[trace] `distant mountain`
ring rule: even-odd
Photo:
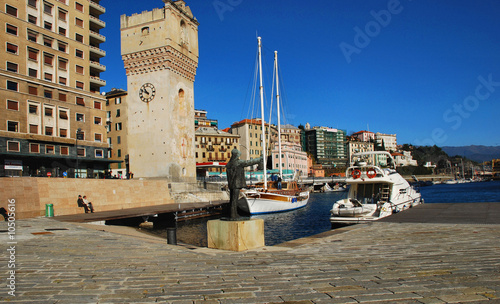
[[[441,147],[443,151],[447,153],[451,157],[458,155],[463,156],[469,159],[479,162],[490,161],[493,159],[500,159],[500,146],[490,146],[472,145],[470,146],[458,146],[460,147],[447,146]]]

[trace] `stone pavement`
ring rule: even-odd
[[[0,267],[2,278],[0,286],[0,301],[22,303],[281,303],[500,303],[500,225],[415,223],[395,223],[381,222],[353,226],[330,231],[323,234],[278,245],[245,252],[233,252],[202,248],[167,245],[165,240],[139,234],[127,227],[111,227],[82,224],[65,223],[43,217],[16,221],[15,240],[8,240],[7,222],[0,223],[2,241]],[[15,298],[9,294],[9,267],[15,263]],[[15,254],[7,250],[15,245]]]

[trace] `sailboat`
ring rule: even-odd
[[[304,190],[299,188],[296,180],[281,182],[281,185],[273,181],[267,182],[267,171],[264,167],[263,176],[264,180],[262,184],[257,184],[255,188],[242,190],[242,197],[238,202],[239,209],[248,214],[259,214],[281,212],[298,209],[306,206],[309,199],[309,190]],[[258,49],[259,71],[260,87],[259,85],[261,108],[261,121],[263,133],[262,137],[263,159],[267,160],[267,155],[265,134],[264,109],[262,75],[261,37],[258,37]],[[279,155],[281,155],[281,144],[279,102],[279,85],[277,53],[275,50],[275,65],[277,93],[278,115],[278,137]],[[280,176],[282,176],[282,167],[280,162]],[[279,158],[281,163],[281,156]]]

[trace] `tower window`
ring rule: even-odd
[[[185,102],[184,101],[185,94],[184,90],[180,89],[178,93],[179,101],[181,103]]]

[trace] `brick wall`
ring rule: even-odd
[[[19,178],[0,178],[0,207],[7,208],[8,200],[15,199],[16,205],[16,219],[31,218],[45,215],[45,205],[50,203],[54,205],[54,215],[64,215],[82,213],[84,209],[77,206],[78,195],[87,195],[88,200],[92,202],[96,211],[104,211],[157,205],[173,203],[169,189],[169,181],[160,179],[148,180],[141,180],[137,179],[125,180],[81,179],[47,178],[21,177]]]

